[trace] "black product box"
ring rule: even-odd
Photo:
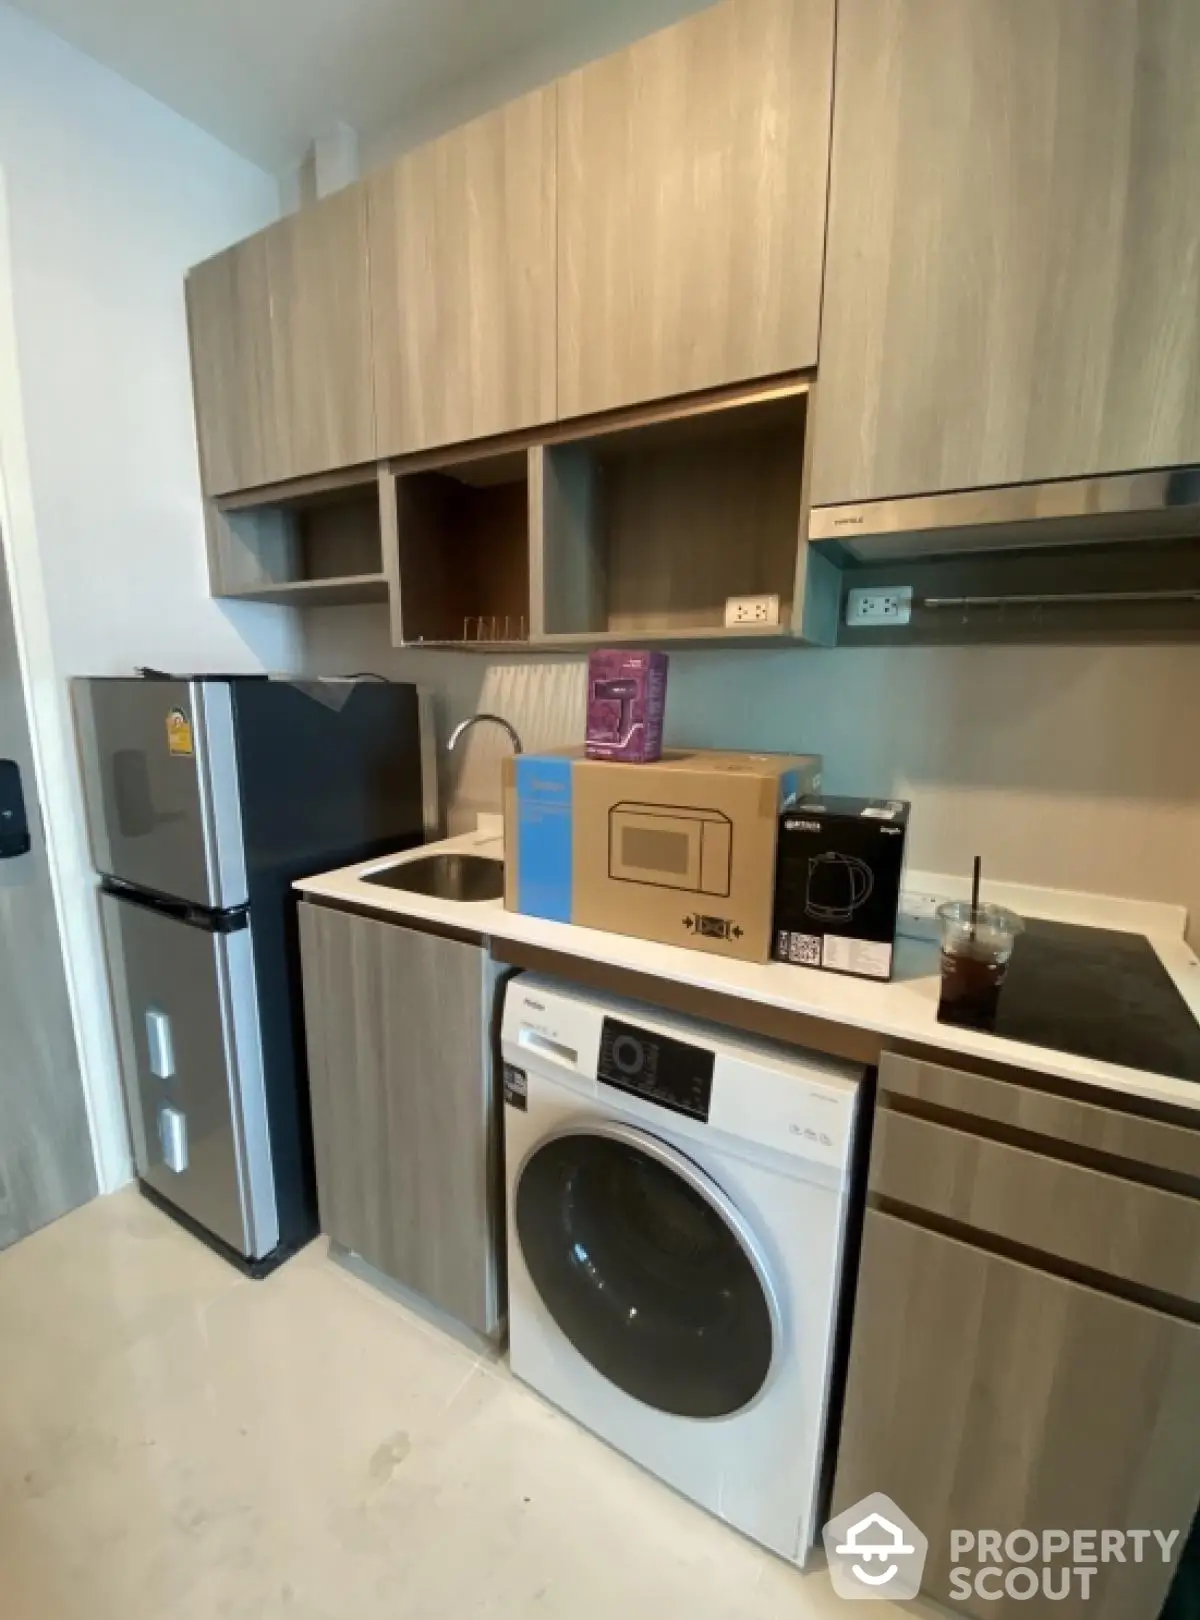
[[[795,801],[780,815],[772,955],[776,960],[882,980],[891,979],[909,810],[909,802],[809,796]]]

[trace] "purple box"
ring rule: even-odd
[[[657,762],[661,755],[668,666],[668,656],[662,652],[604,649],[593,651],[589,656],[586,737],[586,754],[588,758],[633,763]]]

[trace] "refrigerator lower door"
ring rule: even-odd
[[[218,916],[197,922],[159,906],[104,891],[101,902],[123,1077],[138,1176],[185,1214],[250,1260],[263,1258],[277,1246],[279,1234],[266,1107],[250,927],[242,917],[232,932]]]

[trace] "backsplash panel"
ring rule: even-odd
[[[1195,717],[1200,711],[1200,647],[993,648],[672,653],[665,736],[668,745],[821,752],[827,789],[832,793],[893,795],[913,799],[909,860],[915,868],[940,871],[966,870],[977,851],[994,878],[1181,903],[1190,910],[1192,942],[1200,945],[1200,751],[1194,745]],[[477,709],[495,709],[515,724],[527,748],[549,747],[583,739],[586,661],[582,656],[493,659],[473,654],[401,652],[389,647],[383,614],[371,607],[320,610],[306,614],[302,637],[305,673],[367,671],[423,682],[436,693],[440,737]],[[498,728],[475,728],[463,746],[461,760],[443,758],[443,791],[450,831],[472,823],[475,812],[500,808],[500,761],[508,746]]]

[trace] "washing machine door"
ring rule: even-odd
[[[551,1134],[533,1149],[520,1169],[514,1196],[514,1225],[527,1270],[551,1317],[578,1352],[613,1384],[653,1408],[683,1417],[713,1419],[739,1412],[755,1400],[768,1383],[780,1348],[780,1316],[776,1291],[755,1237],[731,1201],[691,1159],[651,1135],[616,1121],[588,1120]]]

